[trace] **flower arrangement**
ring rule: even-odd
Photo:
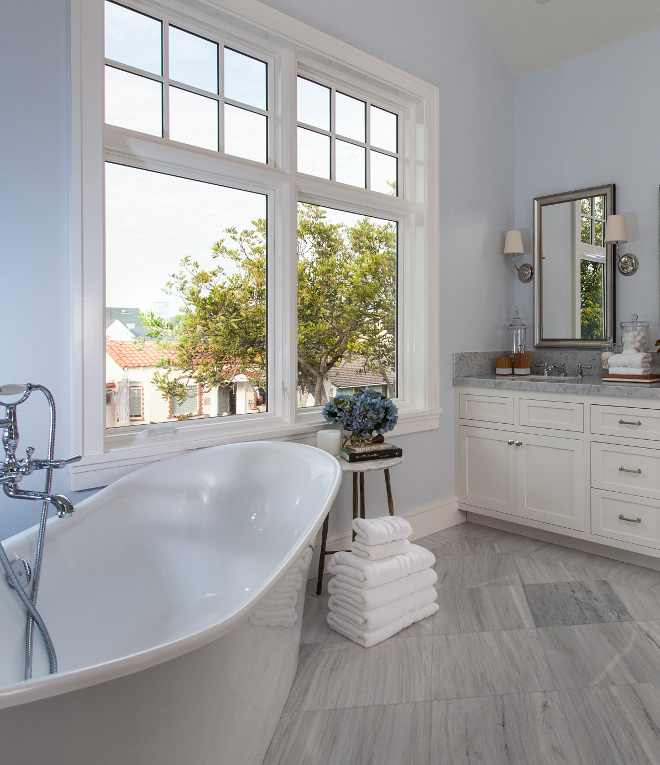
[[[390,398],[375,390],[367,389],[350,395],[340,394],[329,400],[323,408],[322,413],[327,422],[333,424],[339,424],[351,434],[344,442],[358,443],[372,440],[375,435],[379,435],[391,431],[398,422],[398,411],[396,406]]]

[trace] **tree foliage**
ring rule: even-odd
[[[603,316],[603,264],[582,260],[580,264],[581,296],[581,339],[597,339],[604,337]]]
[[[381,373],[393,395],[392,371],[395,367],[396,285],[396,234],[393,224],[379,224],[365,217],[352,226],[328,223],[324,209],[311,205],[300,205],[298,221],[298,378],[304,392],[312,394],[317,405],[327,401],[323,383],[330,371],[340,363],[358,357],[363,360],[363,370]],[[168,323],[150,313],[142,316],[150,337],[164,347],[176,341],[176,358],[162,358],[152,381],[164,396],[184,396],[186,385],[193,381],[208,390],[220,385],[231,385],[236,374],[247,374],[255,386],[266,387],[266,220],[260,219],[239,233],[234,227],[225,230],[230,243],[223,239],[213,244],[213,257],[226,259],[234,266],[230,271],[221,265],[208,271],[187,256],[181,262],[181,269],[166,286],[166,292],[178,294],[185,305],[179,318]]]

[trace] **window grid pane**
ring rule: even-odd
[[[227,47],[221,42],[140,13],[110,0],[106,0],[105,27],[106,52],[112,63],[106,66],[105,120],[108,124],[265,164],[269,161],[268,63],[247,53]]]
[[[332,87],[298,74],[297,81],[298,149],[298,172],[395,196],[399,196],[399,114],[375,105],[368,100],[339,91]],[[326,170],[326,140],[329,153],[329,170]],[[324,90],[328,92],[329,99],[326,107]],[[364,172],[361,170],[364,154]]]

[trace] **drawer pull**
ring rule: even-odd
[[[619,423],[620,424],[637,426],[641,426],[642,425],[641,421],[631,422],[633,421],[625,421],[621,419],[620,418]]]
[[[622,514],[620,514],[619,517],[620,520],[633,523],[641,523],[641,518],[635,518],[637,519],[629,518],[626,517]]]
[[[641,469],[631,470],[633,469],[626,469],[625,467],[621,466],[619,469],[620,472],[626,472],[636,474],[641,474]]]

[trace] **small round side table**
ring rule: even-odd
[[[357,462],[349,462],[339,458],[343,473],[353,473],[353,519],[360,517],[365,519],[365,505],[364,472],[383,470],[385,478],[389,515],[394,515],[394,510],[389,469],[403,462],[405,457],[401,456],[392,459],[368,460]],[[317,583],[317,595],[322,593],[322,583],[326,556],[334,554],[337,550],[327,551],[326,546],[329,521],[329,511],[323,524]],[[355,537],[355,532],[353,532],[353,540]]]

